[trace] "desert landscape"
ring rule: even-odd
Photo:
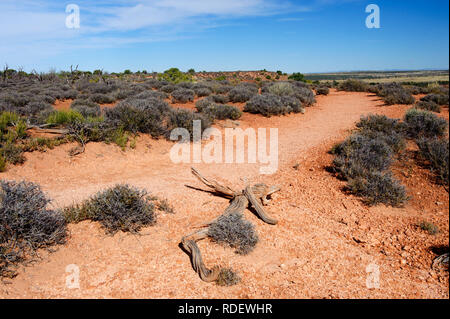
[[[23,262],[16,264],[3,255],[1,293],[4,298],[366,298],[448,298],[448,269],[433,262],[441,255],[448,254],[449,209],[448,186],[448,156],[446,164],[447,181],[439,181],[431,164],[425,159],[413,138],[405,137],[405,144],[394,157],[392,165],[393,176],[402,186],[408,199],[384,198],[382,194],[372,202],[364,201],[369,195],[347,188],[345,178],[338,179],[339,168],[331,151],[335,145],[344,141],[355,131],[362,118],[371,119],[379,124],[388,119],[398,119],[403,123],[407,121],[405,116],[413,106],[443,126],[440,139],[446,142],[448,155],[448,86],[405,87],[398,84],[381,85],[378,89],[387,90],[392,86],[395,98],[413,97],[407,104],[395,103],[389,105],[374,86],[359,87],[363,82],[351,80],[330,88],[295,81],[239,82],[233,85],[225,79],[172,83],[146,75],[126,75],[119,79],[102,80],[100,75],[83,75],[73,72],[65,78],[75,78],[75,89],[58,89],[63,81],[49,75],[47,79],[38,80],[31,74],[24,80],[30,87],[43,85],[57,94],[71,93],[70,97],[54,97],[53,104],[39,101],[45,108],[33,114],[33,101],[18,109],[22,118],[28,118],[23,134],[12,143],[22,150],[23,160],[16,164],[10,163],[8,150],[2,150],[7,163],[1,175],[2,181],[33,182],[53,201],[47,207],[67,215],[67,208],[83,202],[94,194],[119,185],[128,184],[165,199],[172,209],[158,211],[154,222],[133,231],[120,225],[111,233],[104,232],[111,226],[104,221],[67,219],[67,234],[61,244],[36,250],[38,257],[26,250]],[[132,110],[154,110],[168,107],[168,112],[186,112],[191,117],[202,116],[220,131],[264,127],[278,128],[279,168],[273,175],[259,175],[259,163],[173,164],[168,154],[174,142],[139,130],[140,115],[131,114]],[[236,189],[259,183],[281,187],[264,209],[279,222],[275,225],[266,224],[253,210],[246,210],[242,216],[253,224],[260,240],[249,254],[235,254],[233,250],[208,239],[199,242],[205,265],[210,268],[216,264],[239,273],[240,281],[228,287],[202,281],[192,268],[189,256],[180,246],[182,237],[221,215],[231,200],[212,194],[191,172],[191,166],[204,176]],[[90,133],[96,125],[107,132],[110,128],[99,126],[114,120],[110,110],[118,110],[127,115],[128,132],[121,129],[123,140],[112,133],[102,141],[91,140],[87,132],[79,141],[81,126]],[[5,103],[8,94],[17,94],[26,99],[17,73],[3,82],[2,99]],[[80,272],[80,289],[71,289],[66,286],[67,265],[76,264]],[[380,279],[379,288],[366,288],[367,266],[372,264],[379,266]],[[296,98],[298,109],[279,109],[276,98],[284,95]],[[436,97],[447,97],[438,113],[418,108]],[[178,101],[168,92],[172,87],[192,96]],[[20,123],[11,121],[4,127],[3,136],[19,129]],[[223,104],[213,102],[221,98],[236,111],[222,115]],[[109,101],[127,91],[126,85],[137,89],[121,100]],[[2,251],[7,253],[11,243],[2,241]],[[431,127],[427,124],[422,135],[429,136]],[[46,120],[41,125],[39,117],[47,111]],[[257,110],[247,111],[254,102]],[[100,96],[108,103],[97,103]],[[93,113],[104,119],[94,120]],[[324,87],[325,94],[316,95]],[[258,111],[271,112],[263,116]]]

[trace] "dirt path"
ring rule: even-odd
[[[318,96],[318,103],[304,114],[268,118],[244,113],[239,127],[277,127],[279,139],[279,170],[271,176],[259,175],[260,164],[191,164],[206,176],[214,176],[237,188],[249,183],[262,181],[268,184],[281,184],[283,190],[267,209],[281,221],[277,226],[266,225],[247,210],[246,215],[256,226],[261,241],[249,256],[237,256],[233,251],[207,241],[199,243],[207,265],[220,264],[238,270],[244,281],[235,287],[225,288],[203,283],[192,270],[188,257],[178,246],[181,236],[196,226],[219,215],[227,205],[227,201],[185,186],[201,186],[190,173],[190,164],[173,164],[168,156],[172,143],[163,140],[155,141],[145,137],[139,138],[136,149],[123,152],[116,146],[99,143],[88,144],[85,153],[76,158],[71,158],[66,154],[71,145],[65,145],[44,153],[27,154],[27,161],[22,167],[12,167],[0,175],[2,179],[25,179],[39,183],[59,207],[83,200],[97,191],[118,183],[126,182],[168,198],[175,208],[176,215],[160,215],[157,225],[143,230],[144,236],[118,234],[113,237],[106,236],[97,223],[84,222],[70,227],[71,236],[68,243],[32,266],[21,268],[18,276],[8,285],[0,285],[0,297],[90,297],[153,298],[368,298],[382,297],[401,298],[411,297],[434,298],[448,297],[448,279],[430,271],[425,257],[433,256],[425,245],[448,243],[448,196],[439,187],[432,196],[443,205],[431,208],[426,213],[437,220],[443,234],[430,238],[421,236],[412,225],[423,215],[414,203],[400,209],[382,207],[366,208],[356,199],[341,192],[342,184],[323,169],[332,159],[325,152],[336,142],[344,138],[362,114],[379,113],[400,117],[408,106],[381,107],[382,103],[375,97],[362,93],[333,92],[328,96]],[[80,267],[80,289],[66,289],[66,267],[71,263]],[[366,267],[375,263],[381,272],[380,289],[368,289]],[[422,249],[420,261],[413,258],[416,243]],[[412,236],[414,240],[404,251],[401,246]],[[291,168],[298,163],[298,170]]]

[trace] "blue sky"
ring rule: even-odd
[[[68,2],[56,0],[0,0],[0,65],[8,64],[12,69],[22,67],[25,71],[64,70],[78,64],[81,70],[103,69],[112,72],[127,69],[133,70],[162,71],[171,67],[177,67],[183,70],[193,68],[198,71],[243,70],[281,70],[285,72],[318,72],[364,70],[409,69],[449,69],[449,2],[445,0],[411,0],[407,1],[355,0],[130,0],[73,0]],[[381,29],[368,29],[364,23],[368,14],[364,10],[372,2],[380,7]],[[80,29],[66,29],[66,5],[72,3],[80,7]]]

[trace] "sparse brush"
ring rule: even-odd
[[[288,82],[277,82],[273,84],[263,88],[263,92],[265,92],[276,95],[281,96],[290,96],[294,95],[295,91],[295,87],[291,84]]]
[[[73,123],[77,121],[83,122],[84,118],[82,114],[74,110],[58,110],[60,111],[55,111],[51,113],[48,117],[46,121],[49,124],[61,125],[65,125]]]
[[[333,163],[342,178],[349,180],[361,176],[365,176],[375,171],[384,171],[388,169],[393,160],[393,150],[386,144],[384,140],[379,138],[375,139],[365,135],[358,134],[354,134],[345,141],[334,148],[334,152],[336,156]]]
[[[251,89],[246,87],[236,87],[229,91],[228,95],[231,102],[246,102],[248,101],[257,94],[257,91]]]
[[[435,104],[442,105],[448,105],[449,103],[449,97],[448,92],[445,94],[434,94],[434,93],[426,95],[425,97],[421,98],[421,101],[430,102],[437,103]]]
[[[415,101],[414,97],[404,87],[397,83],[386,83],[388,84],[383,84],[379,86],[378,94],[385,101],[386,105],[401,104],[413,104]]]
[[[171,93],[177,89],[178,88],[174,85],[172,84],[168,84],[163,86],[160,88],[160,91],[167,93]]]
[[[135,99],[157,99],[164,100],[170,96],[166,93],[157,91],[145,91],[138,94],[133,97]]]
[[[70,108],[78,112],[86,118],[89,117],[96,117],[100,116],[101,112],[101,110],[100,105],[90,100],[89,100],[79,99],[81,100],[76,100],[72,102]]]
[[[449,184],[449,142],[447,139],[427,138],[420,138],[416,141],[419,148],[419,152],[422,158],[430,163],[431,170],[435,172],[439,180],[444,183]]]
[[[221,105],[216,103],[212,103],[205,106],[207,107],[202,107],[202,109],[201,113],[202,113],[209,117],[213,120],[217,119],[219,120],[230,119],[235,120],[239,119],[242,115],[242,112],[237,108],[233,106],[227,105]]]
[[[169,202],[167,199],[162,199],[158,201],[156,205],[156,209],[163,212],[170,214],[174,214],[175,212],[174,208],[173,207]]]
[[[218,277],[215,281],[218,286],[232,286],[238,284],[241,280],[240,276],[230,268],[221,268]]]
[[[155,197],[149,197],[146,191],[127,185],[117,185],[113,187],[98,193],[79,205],[75,205],[64,209],[64,214],[67,221],[77,223],[86,220],[99,221],[107,233],[114,234],[118,231],[137,233],[143,227],[156,224],[155,203]]]
[[[400,206],[406,201],[408,200],[405,189],[398,181],[393,178],[391,173],[374,172],[362,177],[358,177],[349,181],[348,185],[351,191],[355,194],[362,197],[368,205],[375,205],[381,203],[395,207]]]
[[[414,106],[415,108],[420,109],[426,110],[438,113],[442,112],[441,111],[441,107],[437,104],[435,102],[429,101],[418,101]]]
[[[422,221],[418,226],[424,231],[431,235],[436,235],[439,231],[438,227],[436,226],[432,223],[426,221]]]
[[[257,113],[261,114],[264,116],[269,117],[273,115],[283,115],[292,112],[292,108],[288,105],[285,105],[280,97],[273,94],[266,93],[254,96],[251,100],[247,102],[244,108],[244,112]]]
[[[108,108],[105,113],[105,118],[106,122],[117,128],[121,127],[125,130],[135,133],[148,133],[156,138],[166,133],[166,128],[164,125],[164,120],[167,116],[170,110],[170,106],[165,102],[159,99],[151,98],[143,100],[130,98],[121,102],[113,108]]]
[[[167,125],[167,133],[176,128],[182,128],[186,129],[189,133],[192,141],[194,138],[193,134],[194,130],[194,121],[200,121],[201,131],[202,132],[207,128],[211,126],[211,120],[209,117],[202,114],[191,112],[193,111],[182,109],[173,109],[169,114]],[[201,136],[198,137],[201,138]]]
[[[100,104],[109,104],[115,102],[115,96],[113,95],[104,94],[100,93],[98,93],[91,95],[89,98],[92,102]]]
[[[408,135],[413,138],[424,137],[440,137],[444,135],[447,129],[448,124],[446,120],[428,111],[420,110],[414,108],[407,111],[404,118],[404,122],[406,123]]]
[[[199,97],[203,97],[208,96],[212,94],[212,90],[210,88],[206,87],[194,87],[195,94]]]
[[[223,104],[225,104],[229,102],[229,100],[228,96],[224,95],[220,95],[214,94],[216,95],[210,95],[209,98],[216,103]]]
[[[340,83],[338,87],[338,90],[342,91],[353,92],[366,92],[368,88],[368,84],[362,81],[352,79],[348,79]]]
[[[15,275],[15,271],[12,269],[17,263],[26,259],[36,250],[54,245],[62,244],[66,241],[67,231],[65,221],[63,215],[58,211],[50,210],[46,208],[50,201],[44,194],[39,185],[25,181],[19,182],[2,180],[0,183],[0,277],[5,276],[11,277]]]
[[[181,88],[179,89],[174,90],[171,95],[172,97],[172,102],[175,103],[184,103],[191,102],[194,100],[195,94],[194,90]]]
[[[324,86],[323,86],[316,88],[316,95],[328,95],[330,91],[328,87]]]
[[[243,219],[243,215],[239,213],[230,213],[218,217],[208,228],[208,236],[212,238],[216,242],[220,244],[224,244],[236,249],[236,253],[244,255],[250,253],[256,245],[259,240],[252,223]]]

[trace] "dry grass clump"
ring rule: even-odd
[[[50,202],[41,189],[39,185],[29,182],[4,181],[3,179],[0,183],[0,277],[13,277],[16,273],[13,268],[20,262],[27,260],[31,255],[35,255],[37,249],[65,243],[67,233],[65,220],[63,215],[58,211],[47,209],[47,206]]]
[[[218,286],[232,286],[237,284],[242,280],[236,272],[229,268],[221,268],[218,277],[215,281]]]
[[[418,225],[420,229],[427,232],[428,234],[433,235],[437,234],[439,232],[439,228],[435,225],[432,223],[425,221],[423,221]]]
[[[236,249],[236,253],[245,255],[251,252],[258,242],[258,237],[252,223],[243,219],[243,215],[239,213],[230,213],[221,216],[208,227],[208,236],[212,238],[216,242],[220,244],[224,244]]]

